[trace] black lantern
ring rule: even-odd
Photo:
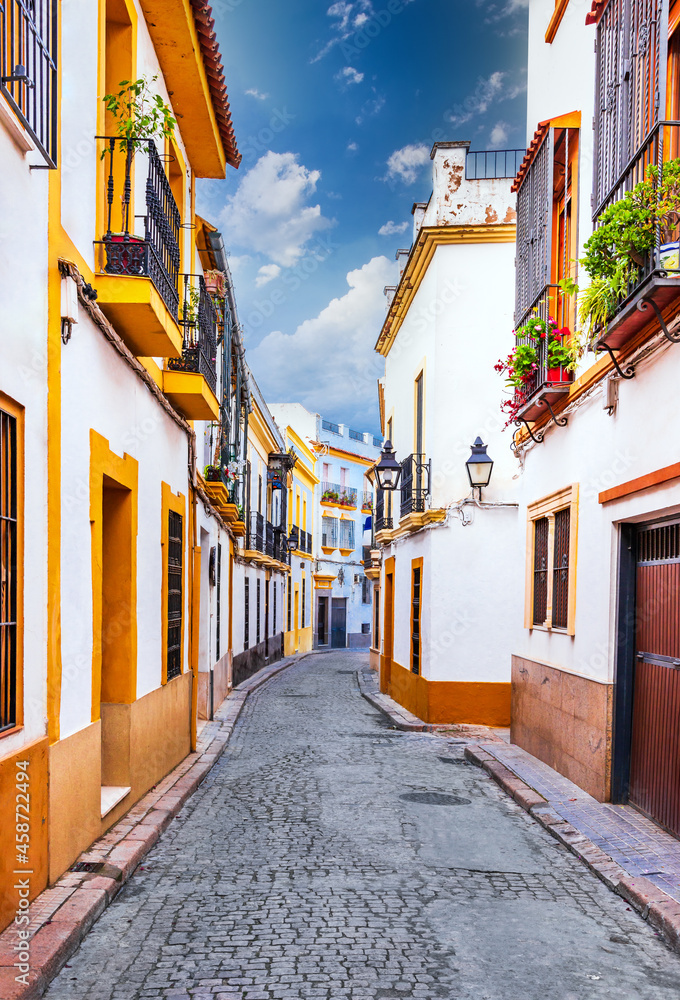
[[[299,530],[296,526],[292,526],[290,534],[287,538],[287,547],[289,552],[292,552],[298,549],[298,541],[299,543],[298,534]]]
[[[396,491],[399,486],[399,482],[401,474],[401,466],[395,457],[395,453],[390,440],[387,440],[381,452],[381,457],[379,463],[374,467],[374,471],[377,483],[377,489],[383,491]]]
[[[480,437],[477,437],[472,447],[471,455],[466,462],[466,467],[470,483],[473,489],[478,488],[480,500],[481,498],[481,489],[488,486],[491,476],[493,465],[493,460],[487,455],[486,446],[482,441]]]

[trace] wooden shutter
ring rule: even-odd
[[[569,551],[570,525],[570,507],[556,512],[554,522],[554,549],[553,572],[552,623],[554,628],[567,628],[568,622]]]
[[[517,213],[516,288],[516,301],[515,322],[518,327],[550,281],[552,230],[554,129],[547,129],[545,137],[518,191]]]
[[[630,163],[640,151],[659,120],[659,109],[665,107],[665,95],[668,23],[668,0],[611,0],[598,23],[596,47],[596,74],[593,201],[593,218],[597,217],[612,197],[625,173],[627,182],[619,193],[631,188],[641,177],[639,173],[628,169]]]
[[[546,622],[547,610],[548,557],[548,530],[549,526],[547,516],[534,521],[534,575],[533,598],[533,611],[532,620],[534,625],[542,625]]]

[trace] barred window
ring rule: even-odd
[[[334,517],[326,517],[325,515],[322,519],[322,547],[333,548],[338,548],[338,519]]]
[[[355,549],[355,521],[343,518],[340,521],[339,547],[342,549]]]
[[[4,411],[0,411],[0,639],[0,732],[14,728],[17,723],[17,673],[19,668],[17,652],[17,607],[18,535],[17,474],[17,419]]]
[[[182,574],[183,566],[183,519],[181,514],[171,510],[168,514],[168,545],[167,580],[167,681],[178,676],[182,673],[182,633],[183,599]]]
[[[301,608],[301,626],[303,629],[306,625],[306,578],[303,574],[302,581]]]
[[[421,615],[422,571],[422,565],[414,565],[412,568],[412,594],[411,617],[411,669],[413,673],[420,674],[421,646],[421,633],[420,629]]]
[[[277,584],[274,580],[273,585],[273,593],[272,597],[273,601],[273,610],[272,633],[274,635],[276,635],[277,617]]]
[[[287,583],[287,630],[289,633],[292,629],[292,582],[289,576]]]
[[[570,508],[566,508],[555,513],[554,531],[553,586],[552,613],[552,624],[554,628],[566,628],[568,619],[569,558],[570,512]]]
[[[260,579],[257,579],[256,584],[256,645],[259,645],[261,637],[261,583]]]
[[[527,564],[528,582],[524,622],[525,627],[531,629],[537,627],[566,631],[570,635],[575,635],[575,610],[576,564],[575,557],[577,538],[579,484],[574,484],[528,505],[531,546]]]
[[[533,599],[533,624],[543,625],[546,621],[547,605],[548,559],[548,536],[549,526],[547,516],[534,521],[534,576]]]
[[[218,543],[217,548],[216,583],[216,652],[215,656],[216,660],[220,660],[221,624],[221,571],[222,549],[221,543]]]
[[[250,594],[250,582],[248,577],[246,575],[244,582],[244,650],[249,649],[249,640]]]

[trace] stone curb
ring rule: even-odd
[[[76,861],[105,865],[100,873],[66,871],[57,882],[31,901],[31,908],[37,907],[41,913],[37,927],[32,923],[29,945],[29,971],[25,984],[17,981],[17,936],[12,924],[0,936],[0,999],[5,1000],[36,1000],[43,995],[52,980],[75,952],[85,936],[174,818],[224,752],[248,696],[278,674],[310,654],[302,654],[264,668],[230,693],[215,714],[214,720],[205,724],[197,741],[201,749],[191,753],[124,815],[114,827],[90,846]]]
[[[403,731],[419,732],[428,731],[433,731],[434,727],[424,722],[409,712],[388,696],[381,693],[377,688],[375,678],[367,675],[363,669],[358,669],[356,675],[360,692],[367,701],[391,720],[396,728]]]
[[[644,877],[633,877],[577,829],[563,819],[548,801],[490,754],[477,745],[468,745],[463,752],[466,758],[483,769],[535,819],[553,836],[565,846],[611,889],[624,899],[661,934],[673,949],[680,952],[680,903]]]

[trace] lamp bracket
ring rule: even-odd
[[[526,419],[520,418],[515,421],[516,426],[519,426],[523,424],[532,440],[536,443],[542,443],[544,436],[544,432],[542,431],[538,432],[538,436],[534,435],[530,426]]]
[[[537,405],[546,405],[550,412],[552,418],[556,425],[561,426],[566,426],[568,422],[568,418],[566,416],[562,417],[557,416],[554,411],[551,403],[549,399],[545,399],[539,401]]]
[[[671,334],[668,329],[657,303],[651,298],[642,298],[637,304],[637,309],[643,313],[650,305],[655,314],[661,330],[666,338],[672,343],[680,343],[680,332],[675,334]]]
[[[623,379],[631,379],[635,377],[635,369],[633,365],[628,365],[625,370],[621,368],[611,347],[606,344],[601,344],[596,349],[597,352],[607,351],[619,377]]]

